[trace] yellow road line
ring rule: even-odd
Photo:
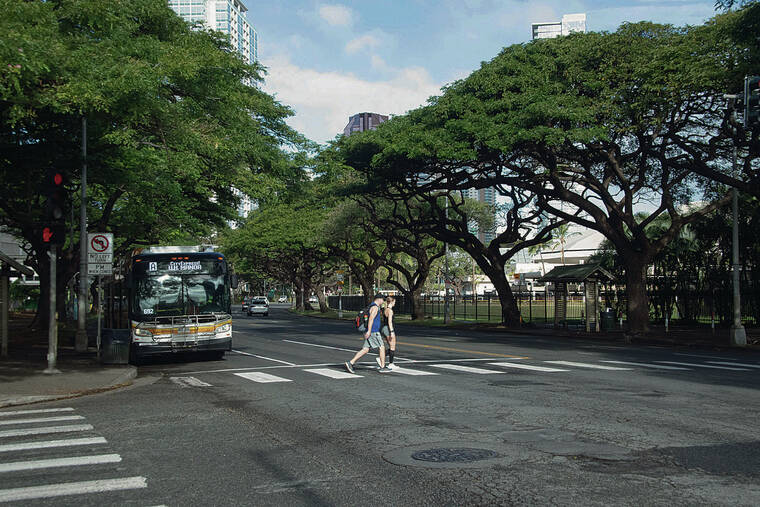
[[[510,358],[521,359],[530,359],[526,356],[520,356],[504,354],[500,354],[478,351],[476,351],[447,347],[431,345],[417,344],[399,341],[397,341],[397,344],[406,346],[423,348],[447,351],[474,354],[484,355],[489,356]]]

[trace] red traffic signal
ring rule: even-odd
[[[52,169],[47,171],[47,173],[44,184],[45,198],[45,214],[44,221],[42,225],[42,242],[50,244],[63,244],[65,241],[65,212],[67,205],[67,200],[68,194],[64,185],[65,181],[64,174],[60,171]]]

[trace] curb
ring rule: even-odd
[[[114,390],[131,385],[133,380],[137,377],[137,368],[131,365],[126,371],[115,379],[112,384],[108,385],[74,392],[51,395],[23,396],[11,397],[4,399],[0,399],[0,408],[31,404],[36,403],[74,398]]]

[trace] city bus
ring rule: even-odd
[[[135,363],[148,356],[159,354],[183,352],[205,352],[219,359],[232,347],[231,289],[237,288],[237,276],[232,273],[223,254],[216,252],[210,247],[153,247],[136,252],[131,258],[127,278],[129,290],[128,307],[130,326],[130,361]]]

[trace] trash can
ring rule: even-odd
[[[605,331],[609,331],[615,329],[615,311],[609,308],[600,312],[600,318],[601,330]]]
[[[102,363],[107,364],[129,364],[130,334],[129,329],[116,329],[104,328],[101,334],[101,353],[100,358]]]

